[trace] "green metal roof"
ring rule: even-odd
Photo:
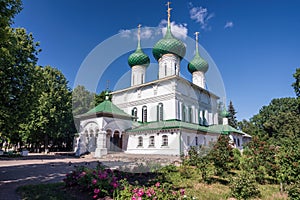
[[[180,40],[174,37],[171,32],[171,29],[168,25],[167,30],[165,36],[157,42],[154,46],[152,50],[153,56],[154,56],[156,60],[158,60],[165,54],[174,54],[180,57],[181,60],[185,55],[186,51],[186,48],[183,42]]]
[[[244,134],[243,132],[236,129],[228,125],[220,125],[204,126],[196,124],[184,122],[176,120],[167,120],[165,121],[153,122],[145,123],[132,129],[127,130],[126,132],[138,132],[142,131],[159,130],[173,129],[177,128],[182,129],[188,129],[197,131],[213,133],[222,134],[228,134],[232,132],[238,133],[240,134]]]
[[[131,118],[133,117],[129,115],[115,105],[110,101],[108,100],[106,100],[101,103],[86,113],[81,116],[86,116],[96,114],[108,114],[114,116],[126,117],[127,118]]]
[[[232,127],[229,125],[213,125],[208,127],[210,133],[211,132],[216,132],[225,134],[234,133],[243,134],[241,135],[245,134],[245,133]]]
[[[208,71],[208,64],[199,54],[197,50],[195,57],[192,60],[188,65],[188,69],[190,73],[192,73],[196,71],[201,71],[205,73]]]

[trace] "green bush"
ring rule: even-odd
[[[296,182],[298,183],[290,184],[290,185],[286,187],[286,189],[288,193],[289,198],[292,200],[300,200],[300,182]]]
[[[257,187],[256,184],[254,177],[251,177],[251,175],[249,173],[243,172],[235,178],[232,179],[231,182],[230,188],[231,190],[230,196],[239,199],[248,199],[261,196],[260,192]]]

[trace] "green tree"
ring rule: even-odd
[[[297,97],[300,97],[300,68],[297,68],[295,74],[294,72],[293,76],[295,79],[295,81],[292,85],[296,94]]]
[[[37,67],[37,72],[39,75],[40,81],[38,82],[39,90],[38,102],[35,108],[31,113],[31,117],[28,123],[28,126],[25,125],[28,135],[29,141],[33,142],[39,145],[43,143],[46,151],[48,151],[49,142],[53,145],[61,144],[61,142],[69,143],[65,140],[71,139],[75,130],[73,124],[71,93],[67,85],[67,81],[63,74],[58,70],[49,66],[43,67]]]
[[[237,128],[238,125],[236,124],[238,123],[236,117],[236,113],[238,112],[236,112],[232,102],[231,100],[228,107],[229,116],[228,119],[228,124],[233,127],[236,128]]]
[[[208,156],[209,158],[214,164],[217,174],[222,176],[227,174],[230,171],[232,164],[229,164],[234,161],[233,148],[229,145],[229,141],[230,139],[228,135],[220,135],[217,142],[215,144],[210,152]]]
[[[81,114],[83,114],[87,112],[94,107],[94,98],[95,94],[87,90],[84,86],[80,85],[77,86],[77,87],[73,89],[72,93],[72,97],[73,111],[74,116]]]
[[[34,80],[34,70],[37,60],[37,55],[39,51],[37,48],[39,44],[34,42],[32,34],[27,34],[25,29],[20,28],[14,29],[9,27],[5,27],[5,35],[4,40],[0,40],[0,80],[1,84],[0,91],[1,98],[0,109],[0,123],[1,137],[4,137],[12,143],[16,143],[20,141],[19,132],[20,132],[20,128],[19,124],[23,122],[26,117],[32,111],[32,105],[31,101],[33,97],[33,93],[31,91]]]
[[[274,180],[276,180],[276,171],[278,170],[278,166],[275,159],[277,151],[278,151],[278,147],[271,143],[267,137],[263,138],[254,136],[251,141],[247,144],[244,151],[243,152],[243,159],[241,164],[241,168],[246,171],[253,173],[255,175],[256,181],[263,184],[267,181],[266,179],[268,176]]]
[[[291,137],[300,136],[300,130],[299,126],[300,122],[299,105],[299,101],[295,98],[281,98],[279,99],[273,99],[268,106],[263,106],[260,110],[258,114],[252,117],[251,121],[258,130],[257,134],[262,136],[267,134],[272,140],[272,138],[277,140],[284,137]]]
[[[101,103],[106,99],[106,94],[107,92],[110,93],[112,91],[108,91],[105,90],[100,93],[101,94],[95,95],[94,100],[94,106],[96,106]],[[109,99],[111,102],[112,97],[112,96],[113,95],[109,94]]]

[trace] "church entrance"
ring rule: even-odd
[[[107,134],[107,135],[109,138],[109,145],[107,145],[107,147],[109,151],[120,152],[122,151],[122,145],[123,145],[122,141],[123,137],[119,131],[115,131],[112,137],[111,134]]]

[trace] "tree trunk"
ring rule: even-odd
[[[48,142],[49,139],[47,134],[46,133],[44,140],[44,146],[45,154],[48,154],[49,151],[48,146],[49,140]]]

